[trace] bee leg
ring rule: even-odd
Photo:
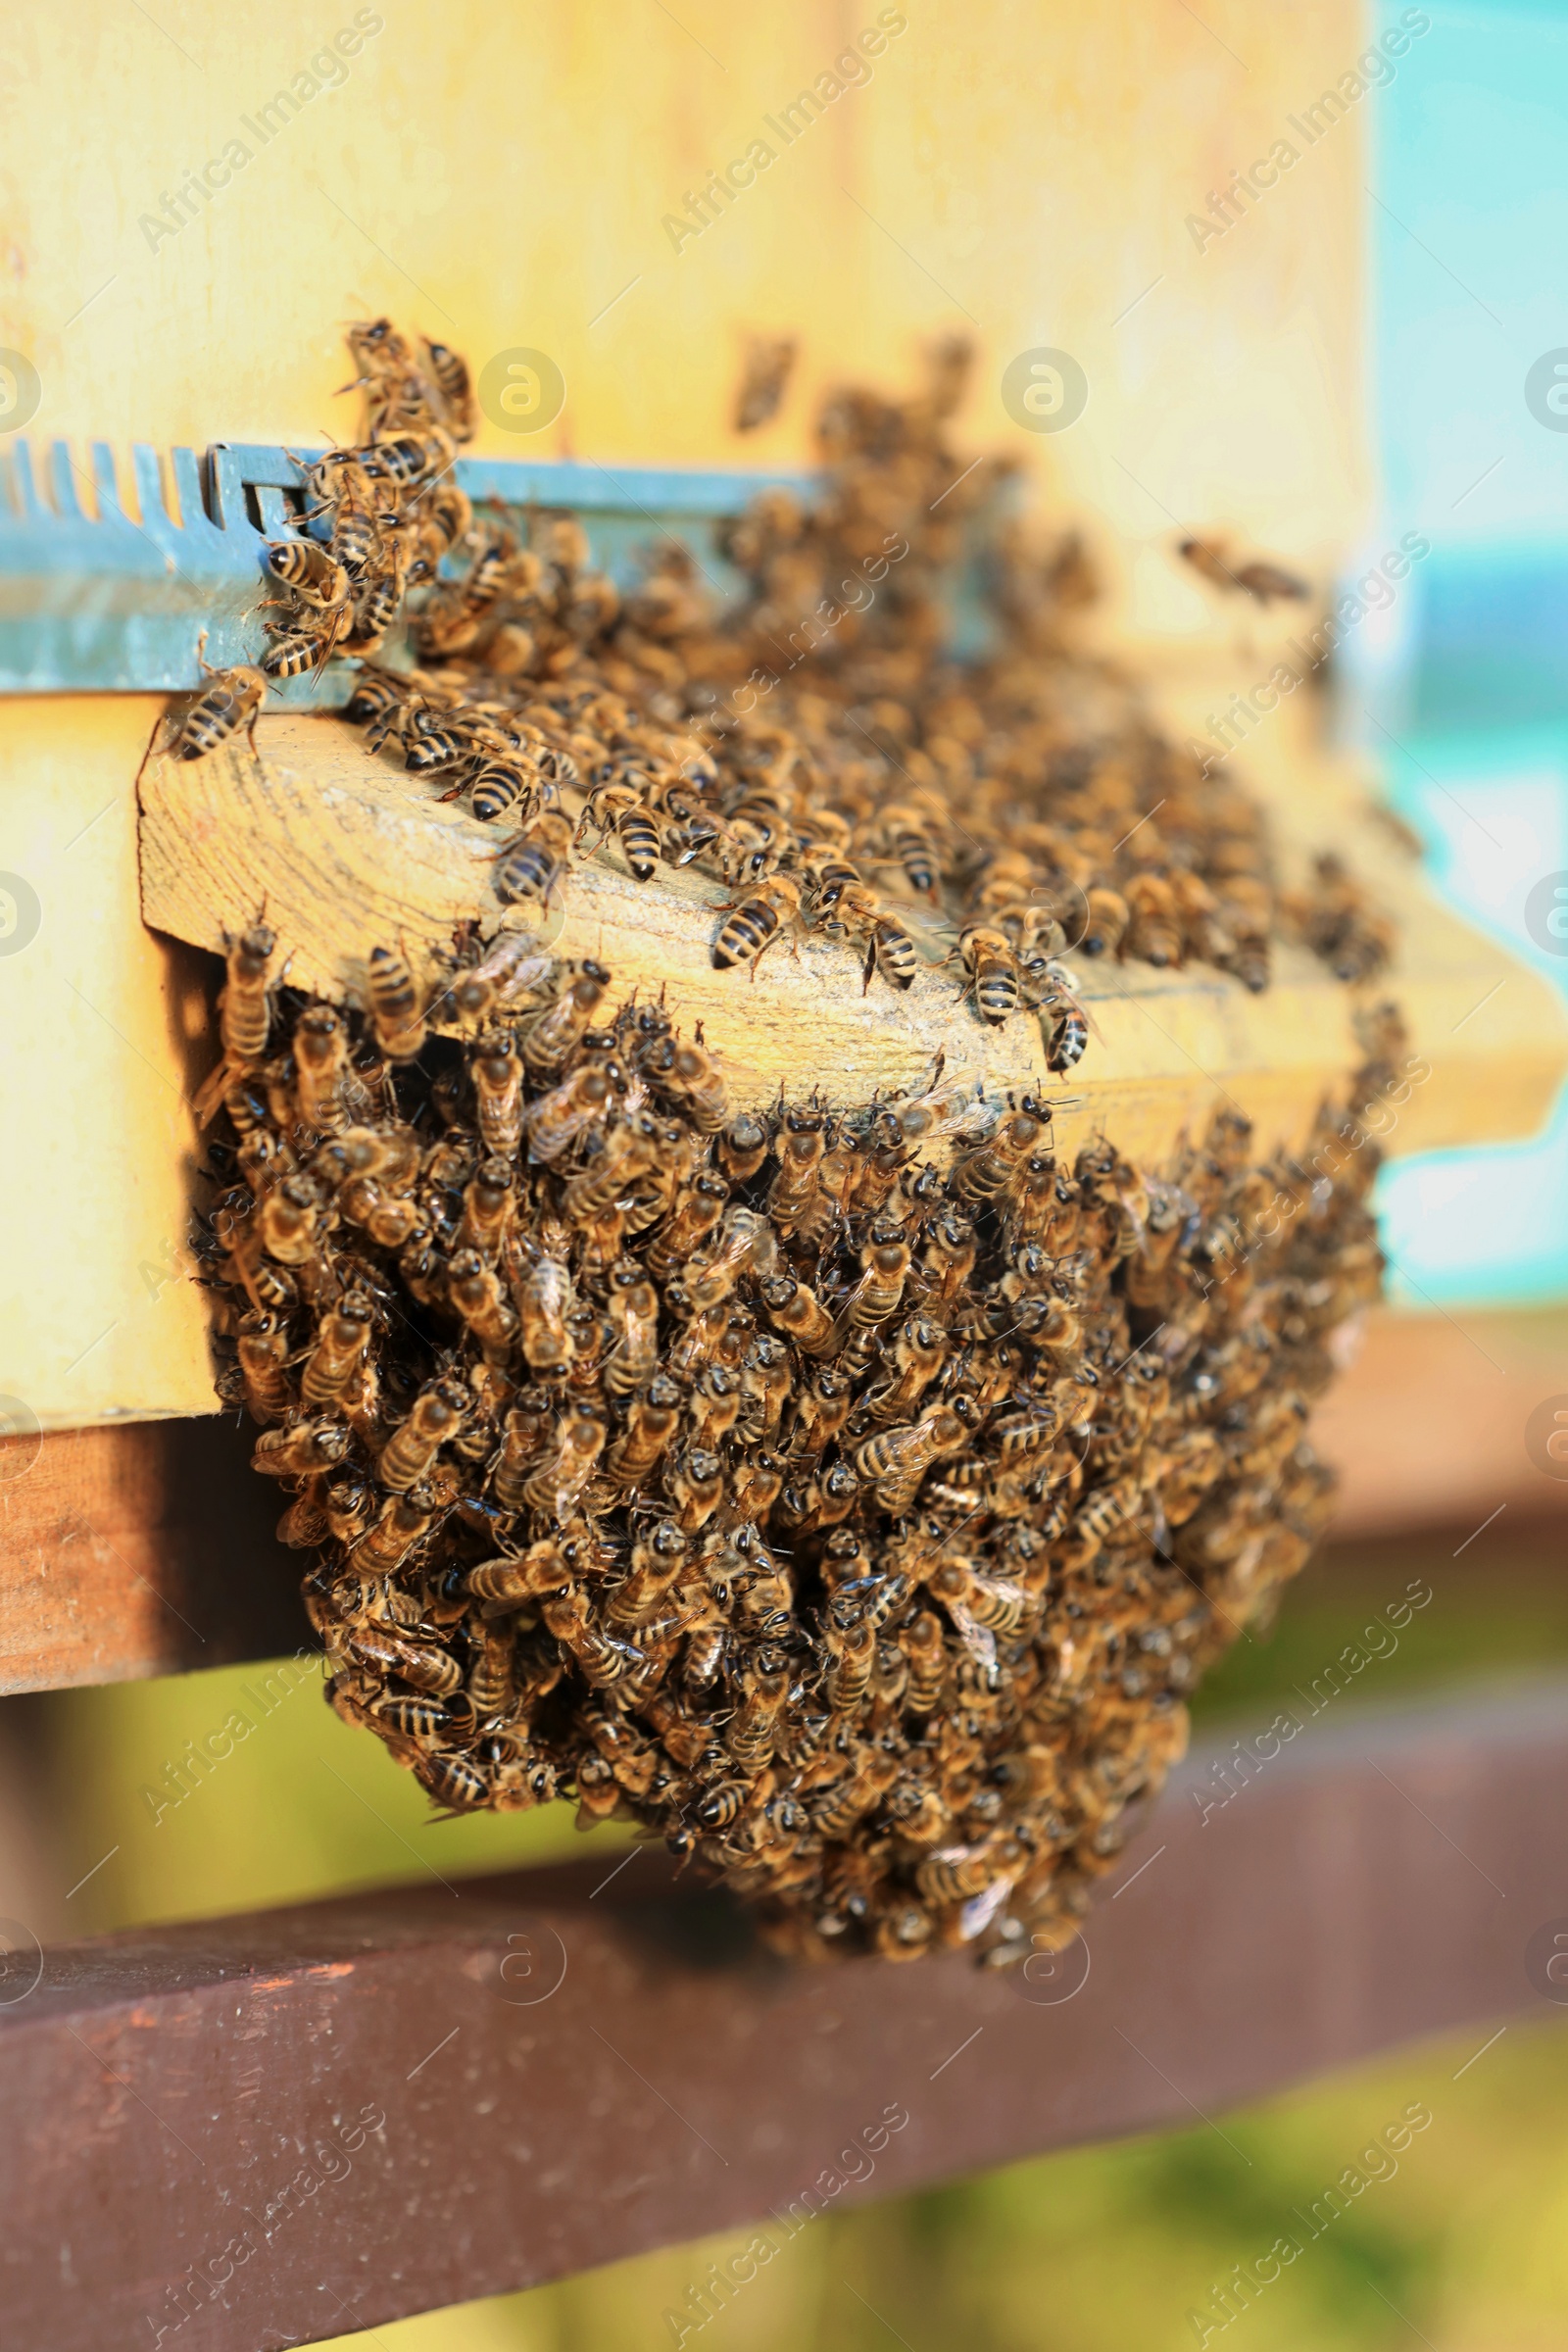
[[[862,998],[868,993],[869,983],[874,971],[876,962],[876,951],[874,938],[868,946],[862,976]]]

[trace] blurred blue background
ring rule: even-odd
[[[1462,911],[1566,989],[1568,958],[1545,952],[1525,928],[1525,903],[1533,884],[1568,863],[1568,13],[1559,0],[1436,1],[1431,35],[1412,44],[1393,84],[1375,95],[1372,164],[1369,387],[1383,506],[1372,540],[1417,528],[1431,538],[1432,555],[1411,576],[1411,594],[1352,637],[1337,684],[1340,732],[1381,760],[1391,801],[1426,841],[1437,884]],[[1527,1146],[1423,1154],[1384,1172],[1381,1199],[1388,1240],[1407,1281],[1393,1284],[1400,1303],[1537,1300],[1568,1296],[1568,1098],[1544,1137]],[[1527,404],[1527,377],[1537,362],[1562,352],[1561,415],[1542,390]],[[1378,6],[1377,29],[1398,23],[1399,7]]]

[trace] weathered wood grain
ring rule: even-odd
[[[1207,966],[1166,974],[1144,964],[1076,965],[1101,1034],[1069,1080],[1048,1078],[1039,1020],[1024,1014],[992,1031],[962,999],[949,932],[910,920],[926,961],[903,997],[876,977],[863,992],[859,952],[814,935],[769,948],[756,972],[714,970],[710,950],[728,893],[708,877],[665,869],[638,885],[612,845],[577,868],[537,932],[562,955],[594,955],[612,967],[618,989],[663,996],[683,1027],[701,1021],[739,1103],[818,1091],[836,1106],[925,1082],[942,1053],[949,1073],[973,1072],[995,1094],[1031,1087],[1070,1098],[1057,1122],[1064,1150],[1100,1129],[1142,1162],[1157,1162],[1226,1101],[1255,1120],[1263,1148],[1300,1136],[1328,1090],[1355,1062],[1351,995],[1301,949],[1279,949],[1274,985],[1260,998]],[[384,758],[369,755],[359,732],[333,718],[264,714],[254,755],[242,741],[193,763],[151,753],[141,775],[143,913],[150,924],[216,952],[265,906],[296,985],[336,1001],[361,999],[370,949],[402,942],[432,984],[457,923],[517,924],[489,887],[498,836]],[[1542,1122],[1568,1058],[1568,1027],[1544,986],[1431,901],[1410,876],[1391,868],[1386,880],[1404,927],[1400,961],[1390,980],[1433,1067],[1392,1139],[1395,1150],[1529,1133]],[[1508,979],[1513,999],[1467,1039],[1464,1017]]]
[[[668,1857],[647,1849],[607,1885],[601,1863],[354,1896],[259,1916],[147,1930],[37,1953],[16,1932],[0,2021],[0,2099],[29,2126],[0,2146],[6,2342],[18,2352],[85,2352],[138,2342],[216,2352],[316,2340],[747,2223],[781,2249],[809,2214],[1116,2133],[1176,2129],[1395,2044],[1469,2026],[1478,2044],[1505,2018],[1559,2016],[1524,1965],[1532,1932],[1561,1907],[1561,1783],[1568,1752],[1568,1695],[1557,1681],[1495,1696],[1316,1724],[1300,1704],[1301,1731],[1227,1803],[1211,1755],[1183,1767],[1071,1953],[1000,1978],[954,1955],[908,1967],[788,1968],[757,1951],[733,1906],[671,1879]],[[1431,2059],[1430,2104],[1449,2088],[1452,2056]]]

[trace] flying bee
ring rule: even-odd
[[[578,1047],[610,984],[611,974],[602,964],[587,958],[561,997],[534,1021],[523,1039],[522,1054],[529,1067],[542,1073],[560,1067]]]
[[[215,669],[201,657],[208,636],[204,629],[198,640],[198,664],[211,682],[186,711],[175,734],[172,749],[180,760],[192,760],[209,755],[244,727],[253,755],[255,751],[255,725],[266,697],[267,681],[262,669],[246,665]]]
[[[456,442],[464,443],[473,439],[478,423],[477,405],[467,365],[460,355],[441,343],[422,338],[429,374],[440,396],[448,429]]]
[[[760,880],[744,899],[733,903],[712,946],[712,962],[721,970],[748,961],[755,979],[758,960],[769,944],[784,936],[785,923],[799,923],[801,907],[801,886],[786,874],[776,873]]]
[[[263,563],[270,575],[287,587],[300,602],[322,612],[346,605],[352,588],[348,572],[319,542],[310,539],[296,539],[264,543]]]
[[[614,833],[634,878],[643,883],[653,876],[661,854],[659,829],[648,812],[644,791],[627,780],[613,777],[592,788],[576,830],[575,841],[579,848],[590,830],[598,834],[598,846]]]
[[[1210,585],[1224,592],[1244,594],[1265,610],[1272,601],[1302,601],[1310,595],[1309,583],[1268,559],[1232,557],[1227,539],[1222,536],[1191,537],[1180,540],[1176,553]]]
[[[798,340],[795,336],[772,337],[754,335],[748,337],[741,381],[737,390],[732,418],[734,431],[742,434],[754,431],[770,421],[779,409],[797,356]]]
[[[504,906],[531,905],[537,902],[542,911],[548,910],[551,895],[566,871],[572,831],[570,820],[559,811],[545,810],[524,830],[498,859],[491,882],[496,895]]]
[[[411,1061],[416,1059],[425,1042],[426,1028],[417,988],[406,954],[380,947],[372,948],[368,959],[368,993],[370,1023],[379,1049],[389,1061]]]

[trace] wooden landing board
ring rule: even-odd
[[[919,1088],[943,1052],[949,1074],[973,1072],[993,1094],[1029,1087],[1072,1099],[1058,1118],[1058,1146],[1068,1151],[1099,1129],[1143,1164],[1156,1164],[1227,1101],[1254,1119],[1262,1151],[1302,1136],[1324,1096],[1356,1059],[1349,993],[1302,949],[1278,949],[1273,986],[1259,998],[1208,966],[1164,973],[1145,964],[1073,963],[1101,1033],[1069,1079],[1049,1078],[1039,1020],[1024,1013],[993,1031],[962,1002],[954,967],[941,968],[953,936],[930,926],[915,935],[927,960],[906,996],[875,978],[863,993],[859,952],[817,936],[769,949],[756,974],[713,969],[710,949],[728,893],[710,878],[664,868],[639,886],[612,846],[576,868],[538,934],[562,955],[599,956],[623,990],[660,994],[684,1027],[701,1020],[739,1105],[818,1089],[834,1106],[863,1102],[876,1091]],[[497,835],[365,745],[362,733],[337,719],[276,712],[261,718],[256,756],[241,741],[194,763],[151,754],[141,775],[143,913],[152,926],[215,952],[266,907],[297,985],[336,1001],[361,999],[369,951],[401,941],[430,978],[458,921],[475,919],[487,935],[504,917],[490,885]],[[1519,1136],[1541,1125],[1568,1059],[1568,1027],[1545,986],[1429,900],[1410,874],[1391,869],[1384,880],[1404,930],[1400,962],[1389,979],[1433,1068],[1396,1126],[1394,1149]],[[1490,993],[1501,1001],[1493,1021],[1466,1022]]]
[[[15,1926],[0,2026],[0,2102],[33,2124],[0,2145],[0,2287],[17,2352],[96,2352],[105,2344],[177,2341],[185,2352],[235,2352],[329,2337],[745,2224],[784,2245],[808,2183],[828,2211],[1074,2143],[1193,2123],[1403,2041],[1468,2027],[1479,2045],[1503,2018],[1562,2016],[1526,1973],[1532,1934],[1562,1910],[1561,1788],[1568,1766],[1568,1687],[1548,1681],[1499,1696],[1303,1726],[1229,1801],[1204,1814],[1195,1795],[1221,1791],[1205,1755],[1182,1768],[1092,1915],[1084,1944],[1024,1974],[978,1972],[962,1958],[793,1970],[756,1951],[736,1909],[670,1880],[668,1859],[648,1848],[605,1886],[601,1863],[370,1895],[32,1952]],[[1407,2062],[1431,2109],[1449,2091],[1453,2058]]]

